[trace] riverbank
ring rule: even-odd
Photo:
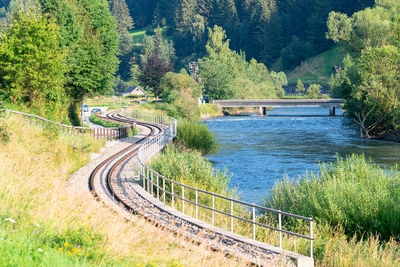
[[[395,236],[390,241],[384,241],[377,235],[367,233],[363,239],[359,234],[353,230],[348,231],[342,223],[328,225],[327,221],[333,221],[335,213],[329,213],[325,219],[316,213],[311,216],[317,221],[314,227],[314,234],[315,240],[314,247],[316,266],[397,266],[400,262],[400,247]],[[157,171],[166,176],[189,185],[224,194],[237,194],[231,187],[227,187],[227,169],[223,176],[210,179],[205,179],[210,173],[222,173],[217,170],[209,170],[210,162],[192,154],[197,152],[190,152],[167,149],[155,161],[153,166]],[[298,207],[298,201],[291,201],[282,194],[268,195],[273,199],[287,202],[287,206],[281,207],[278,202],[270,202],[265,204],[270,207],[293,212],[293,208]],[[286,249],[307,254],[307,243],[298,240],[285,238],[283,243]],[[366,163],[360,162],[353,163],[346,160],[346,164],[351,164],[351,174],[355,177],[362,178]],[[272,233],[264,233],[264,242],[277,246],[279,238]],[[277,185],[284,192],[293,192],[288,181]],[[235,225],[235,229],[245,235],[249,229],[239,222]],[[339,196],[347,190],[342,189],[338,191],[334,189],[330,190],[332,196]],[[215,224],[223,226],[227,223],[221,218],[215,217]],[[340,203],[350,202],[356,207],[364,206],[360,201],[353,203],[345,198]],[[292,230],[300,230],[305,226],[292,224]],[[235,135],[239,133],[230,127],[229,131]],[[340,186],[340,182],[331,184],[334,188]],[[303,201],[313,200],[312,196],[307,196]],[[247,162],[241,154],[240,163]],[[320,186],[321,190],[331,188],[326,186]],[[305,215],[303,210],[294,213]],[[208,181],[215,181],[213,188]],[[315,172],[311,177],[319,177]],[[340,167],[339,162],[333,165]],[[292,186],[296,186],[296,179]],[[223,203],[216,203],[216,205],[223,205]],[[372,164],[368,167],[373,170]],[[376,172],[371,170],[370,175]],[[368,187],[369,183],[362,185]]]

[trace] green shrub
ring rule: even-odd
[[[175,140],[178,145],[182,145],[190,149],[194,149],[200,152],[204,155],[210,154],[216,152],[218,149],[218,144],[215,136],[208,128],[205,124],[197,122],[186,120],[178,120],[177,135]]]
[[[3,102],[1,100],[0,102],[0,143],[2,143],[4,145],[9,142],[10,138],[10,134],[7,130],[7,125],[4,121],[5,114],[6,110]]]
[[[100,125],[100,126],[114,128],[119,127],[123,127],[124,125],[119,124],[108,121],[102,119],[97,117],[96,115],[92,114],[89,119],[93,124]]]
[[[131,137],[137,135],[139,131],[137,127],[134,127],[128,131],[128,137]]]
[[[196,187],[209,191],[221,194],[229,194],[230,190],[228,184],[230,177],[225,171],[216,171],[212,168],[212,164],[208,160],[203,158],[199,152],[180,152],[175,146],[167,146],[163,153],[161,154],[152,162],[151,167],[156,171],[171,179]]]
[[[320,174],[311,173],[296,181],[285,179],[274,186],[270,195],[265,201],[265,205],[293,213],[318,219],[335,227],[339,225],[343,227],[345,233],[351,238],[355,233],[360,237],[365,234],[378,234],[387,241],[391,238],[400,239],[400,229],[399,225],[400,217],[400,176],[398,167],[387,170],[373,164],[362,156],[352,155],[344,159],[338,158],[336,165],[321,164],[320,169]]]

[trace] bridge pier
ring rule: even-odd
[[[263,115],[266,116],[267,114],[267,107],[259,107],[259,115]]]
[[[333,107],[330,107],[329,110],[329,116],[335,116],[336,114],[335,113],[335,109],[337,108]]]

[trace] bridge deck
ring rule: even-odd
[[[260,99],[258,100],[254,99],[249,100],[215,100],[210,103],[215,104],[221,107],[340,107],[341,104],[344,104],[344,101],[341,99]]]

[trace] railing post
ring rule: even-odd
[[[252,218],[253,224],[252,222],[253,234],[253,240],[257,239],[256,238],[255,229],[255,208],[253,205],[252,212]]]
[[[283,232],[279,231],[279,248],[283,249],[282,248],[282,233]],[[282,230],[282,223],[281,218],[281,214],[280,212],[278,216],[279,220],[279,230]]]
[[[212,199],[212,224],[214,227],[214,215],[215,201],[215,197],[213,194]]]
[[[172,208],[174,208],[174,184],[175,183],[171,182],[171,189],[172,203]]]
[[[149,170],[147,167],[146,170],[147,176],[146,174],[147,180],[147,190],[150,194],[150,189],[151,191],[150,186],[149,171]]]
[[[143,181],[143,185],[145,192],[146,190],[146,184],[147,182],[145,178],[145,170],[144,166],[140,165],[141,167],[141,174]]]
[[[156,175],[157,179],[157,199],[161,198],[160,197],[160,190],[159,186],[160,186],[158,181],[160,177],[157,176],[159,175]]]
[[[230,226],[231,230],[230,228],[231,232],[233,232],[233,216],[232,218],[233,214],[233,202],[231,199],[231,228]]]
[[[166,195],[165,188],[166,190],[165,185],[165,180],[164,176],[162,176],[163,178],[162,177],[163,181],[163,200],[165,205],[166,199]]]
[[[185,213],[185,196],[184,191],[184,187],[182,184],[182,213]]]
[[[310,239],[311,237],[310,244],[310,257],[313,258],[313,242],[312,237],[313,239],[313,222],[311,219],[310,224]]]
[[[153,197],[153,190],[154,186],[153,179],[153,172],[150,172],[151,176],[151,194]]]
[[[196,216],[195,214],[197,220],[198,218],[198,190],[196,190],[195,193],[195,204],[196,202],[195,210]]]

